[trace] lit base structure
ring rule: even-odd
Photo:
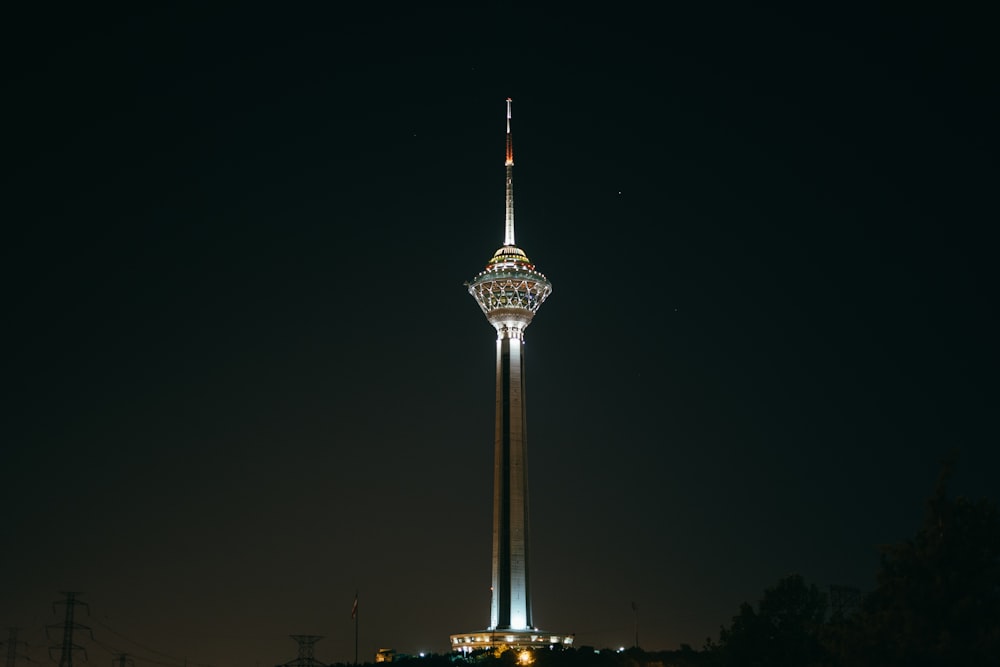
[[[475,632],[451,635],[451,651],[466,654],[481,650],[536,649],[552,649],[565,648],[571,646],[575,636],[554,634],[535,629],[530,630],[483,630]]]

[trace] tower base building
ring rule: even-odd
[[[545,633],[536,629],[528,631],[498,630],[485,630],[478,632],[466,633],[451,635],[451,647],[452,651],[463,653],[470,653],[477,650],[536,649],[551,649],[567,647],[572,645],[574,639],[573,635],[562,635]]]

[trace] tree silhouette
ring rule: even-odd
[[[823,664],[826,652],[820,639],[826,610],[826,596],[813,585],[806,585],[801,576],[796,574],[784,578],[766,590],[756,609],[746,602],[741,606],[739,614],[734,617],[730,628],[721,628],[719,643],[708,645],[708,650],[715,653],[719,664],[736,667],[803,667]]]
[[[844,627],[844,638],[840,643],[844,664],[921,667],[1000,665],[1000,516],[995,505],[985,500],[952,499],[946,494],[953,463],[944,466],[927,508],[923,525],[914,539],[883,547],[876,588],[865,600],[861,612]]]

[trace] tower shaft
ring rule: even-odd
[[[515,332],[501,332],[497,342],[496,411],[494,477],[491,629],[526,629],[532,627],[528,566],[529,532],[527,457],[523,346],[520,329]]]

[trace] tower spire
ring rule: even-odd
[[[515,246],[514,225],[513,190],[512,179],[513,167],[514,163],[513,158],[512,138],[511,131],[511,107],[512,99],[507,97],[506,132],[506,158],[505,162],[506,170],[506,209],[504,246]]]

